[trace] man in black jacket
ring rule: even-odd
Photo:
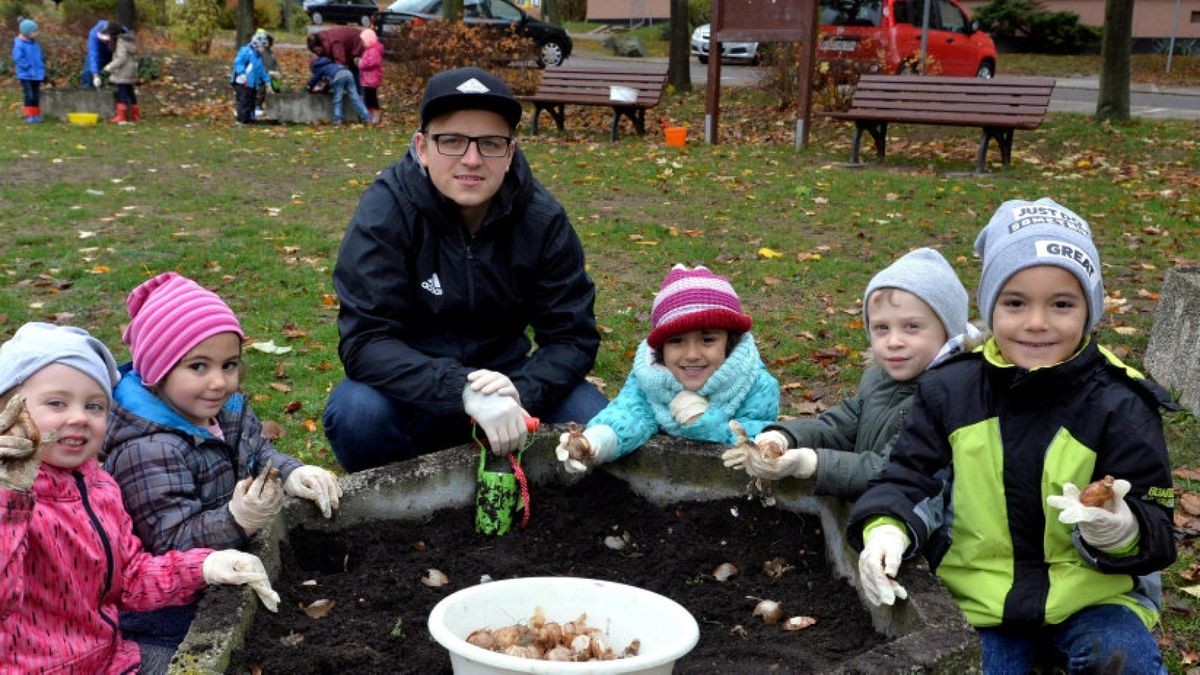
[[[584,379],[593,366],[599,342],[593,311],[595,288],[586,272],[582,246],[561,205],[536,181],[513,136],[522,108],[502,81],[475,67],[442,72],[429,81],[420,108],[421,126],[406,157],[381,174],[362,197],[339,250],[332,282],[339,297],[339,353],[347,376],[331,394],[324,415],[325,430],[339,463],[353,472],[469,441],[473,418],[497,455],[517,449],[526,439],[525,415],[539,416],[544,422],[587,421],[608,403],[603,394]],[[530,328],[537,347],[531,353]]]

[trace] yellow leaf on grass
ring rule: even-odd
[[[757,252],[758,256],[763,259],[774,259],[782,257],[783,254],[775,250],[768,247],[760,247]]]
[[[1192,585],[1194,586],[1181,587],[1177,590],[1179,590],[1195,597],[1200,598],[1200,585]]]
[[[1119,334],[1124,335],[1135,335],[1140,333],[1139,329],[1133,326],[1116,326],[1113,330]]]
[[[105,274],[111,272],[111,267],[104,265],[97,265],[92,268],[88,271],[93,274]]]

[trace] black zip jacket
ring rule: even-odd
[[[380,174],[361,199],[340,247],[332,281],[339,299],[339,354],[348,377],[405,403],[439,415],[460,412],[467,373],[482,368],[506,372],[518,390],[523,407],[535,416],[545,414],[592,370],[599,342],[594,316],[595,287],[586,272],[583,248],[561,205],[535,180],[519,147],[480,231],[471,237],[455,203],[440,195],[411,149],[403,159]],[[530,356],[529,326],[538,348]]]

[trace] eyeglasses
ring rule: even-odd
[[[503,157],[507,155],[513,138],[499,135],[471,136],[450,133],[432,134],[431,136],[439,153],[443,155],[458,157],[466,154],[471,143],[474,142],[480,155],[484,157],[493,158]]]

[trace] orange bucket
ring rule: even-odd
[[[667,146],[676,147],[684,147],[686,142],[687,127],[665,127],[664,132]]]

